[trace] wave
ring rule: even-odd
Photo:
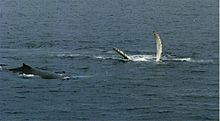
[[[65,80],[74,79],[85,78],[89,78],[94,76],[90,75],[74,75],[70,76],[62,74],[57,74],[59,75],[63,78],[60,79]],[[39,78],[39,76],[37,75],[32,74],[28,74],[22,73],[23,74],[19,74],[18,76],[24,78]]]
[[[113,60],[128,61],[128,60],[118,57],[120,56],[110,54],[104,55],[96,55],[80,54],[76,54],[69,52],[63,52],[65,53],[60,53],[53,55],[53,56],[61,58],[68,58],[81,57],[85,57],[98,59],[107,60]],[[184,62],[201,63],[210,63],[214,61],[209,59],[206,59],[208,60],[204,59],[195,59],[188,57],[179,57],[168,55],[164,55],[166,56],[161,57],[161,61],[168,62],[166,61],[173,62]],[[156,62],[155,59],[156,61],[156,56],[154,55],[129,55],[129,56],[131,59],[131,61],[138,62]]]
[[[123,60],[125,59],[114,57],[116,56],[104,56],[98,55],[100,56],[92,56],[96,59],[100,59],[107,60]]]
[[[170,58],[166,59],[168,58],[162,60],[171,61],[184,61],[191,62],[193,60],[190,58],[174,58],[168,59]]]
[[[76,79],[86,78],[90,78],[94,76],[92,75],[75,75],[69,76],[61,74],[58,75],[61,75],[63,80]]]
[[[200,63],[210,63],[215,62],[213,60],[209,59],[207,60],[201,59],[199,60],[191,60],[191,62]]]
[[[182,58],[174,56],[167,55],[163,57],[162,56],[162,60],[167,61],[176,61],[185,62],[200,63],[211,63],[214,61],[210,59],[195,59],[188,57],[184,57]]]

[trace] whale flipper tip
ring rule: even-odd
[[[131,60],[131,58],[121,50],[115,47],[113,47],[114,52],[115,51],[125,59],[130,60]]]

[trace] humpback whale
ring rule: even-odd
[[[162,50],[162,45],[161,40],[159,35],[160,34],[154,31],[153,34],[154,37],[156,42],[156,61],[159,62],[161,58]]]
[[[156,43],[156,60],[158,63],[161,59],[162,49],[162,45],[161,40],[159,34],[160,33],[158,33],[154,31],[153,30],[153,35],[155,39]],[[123,57],[123,59],[130,60],[131,60],[131,57],[126,54],[121,50],[115,47],[112,49],[117,52],[117,53]]]
[[[127,60],[131,60],[131,57],[130,57],[122,51],[119,49],[115,47],[112,49],[114,50],[125,59]]]
[[[9,71],[11,71],[17,73],[26,74],[30,74],[37,75],[44,79],[56,79],[62,77],[52,72],[47,72],[49,71],[42,70],[35,68],[32,67],[28,65],[23,63],[23,65],[21,67],[9,69]]]

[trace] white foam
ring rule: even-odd
[[[131,61],[151,61],[156,58],[155,56],[151,55],[129,55],[129,56],[131,59]],[[94,56],[94,58],[99,59],[107,59],[120,60],[124,60],[124,59],[117,57],[113,56],[111,57],[107,57],[99,55],[100,56]]]
[[[80,54],[76,54],[66,53],[63,53],[55,55],[58,57],[76,57],[80,56]]]
[[[110,59],[114,60],[121,59],[121,58],[112,57],[108,57],[99,55],[100,56],[94,56],[94,58],[99,59],[104,59],[102,60]]]
[[[151,61],[156,58],[154,57],[156,56],[151,55],[132,55],[130,56],[132,61]]]
[[[209,60],[199,59],[194,59],[187,57],[189,58],[179,58],[173,57],[169,58],[165,57],[161,60],[170,61],[182,61],[186,62],[199,63],[208,63],[213,62],[213,60]]]
[[[169,60],[180,61],[185,61],[189,62],[193,59],[189,58],[175,58],[171,59],[167,59]]]
[[[89,78],[94,76],[92,75],[80,75],[76,76],[72,76],[75,78]]]
[[[209,60],[199,59],[195,60],[197,59],[193,59],[189,57],[181,58],[173,56],[165,56],[161,58],[162,63],[164,61],[169,61],[184,62],[199,63],[209,63],[213,62],[213,60]],[[131,61],[138,62],[155,62],[156,60],[156,56],[154,55],[129,55],[129,56],[131,59]],[[118,56],[109,57],[98,55],[100,56],[94,56],[94,58],[101,59],[107,59],[118,60],[122,60],[127,61],[123,59],[118,57]]]
[[[106,59],[106,57],[100,56],[95,56],[95,58],[100,59]]]
[[[210,63],[214,61],[212,60],[206,60],[200,59],[202,60],[191,60],[191,62],[200,63]]]
[[[61,79],[66,80],[67,80],[71,78],[72,77],[66,76],[65,76]]]
[[[19,74],[20,77],[29,78],[35,77],[37,75],[32,74],[28,74],[22,73],[24,74]]]

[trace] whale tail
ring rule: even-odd
[[[112,49],[115,51],[125,59],[130,60],[131,60],[131,58],[121,50],[115,47]]]
[[[153,31],[153,35],[155,39],[156,43],[156,61],[159,62],[161,58],[162,50],[162,45],[161,40],[159,34],[160,33],[154,32]]]

